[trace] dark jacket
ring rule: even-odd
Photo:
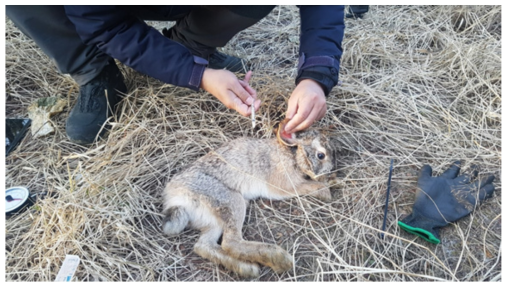
[[[95,45],[103,52],[138,71],[167,83],[198,90],[207,61],[195,56],[184,46],[167,38],[131,13],[130,9],[126,9],[121,6],[65,6],[65,11],[84,43],[90,45]],[[344,6],[300,6],[301,24],[300,55],[299,73],[296,82],[305,78],[311,78],[321,82],[327,94],[338,81],[339,62],[342,52],[341,46],[344,30]],[[162,13],[171,13],[172,6],[160,6]]]

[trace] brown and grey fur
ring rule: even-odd
[[[169,235],[176,235],[188,226],[201,231],[201,235],[193,250],[199,255],[225,267],[244,277],[255,277],[259,275],[259,263],[270,267],[279,274],[293,267],[293,259],[286,251],[277,245],[243,240],[241,232],[248,200],[260,197],[271,199],[281,199],[304,195],[311,195],[326,201],[331,200],[330,190],[325,183],[332,178],[330,174],[334,168],[335,156],[328,138],[317,130],[311,129],[306,131],[296,133],[292,138],[282,139],[278,130],[277,138],[267,139],[242,138],[232,141],[209,153],[175,176],[167,185],[164,192],[165,196],[163,231]],[[316,157],[320,151],[326,156],[321,160]],[[217,242],[223,234],[221,245]]]

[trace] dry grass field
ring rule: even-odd
[[[341,84],[333,89],[328,99],[328,113],[317,125],[330,130],[342,147],[338,173],[340,181],[331,187],[334,200],[329,204],[307,197],[281,201],[258,199],[249,204],[243,232],[245,239],[279,244],[294,257],[295,265],[291,271],[278,275],[264,266],[257,281],[502,281],[501,216],[502,109],[501,90],[501,6],[373,6],[362,20],[347,19],[340,76]],[[235,274],[196,255],[192,250],[199,233],[190,229],[175,237],[167,237],[161,232],[162,191],[166,183],[180,169],[223,143],[242,136],[262,138],[272,137],[272,128],[285,116],[286,102],[294,86],[299,42],[299,12],[295,6],[279,6],[265,19],[236,36],[222,51],[246,58],[253,63],[254,75],[251,82],[262,102],[257,118],[258,126],[252,132],[250,120],[226,108],[211,95],[165,84],[121,65],[129,92],[121,103],[122,115],[111,120],[113,127],[108,137],[87,148],[73,144],[65,137],[65,120],[77,97],[78,87],[69,76],[59,74],[52,63],[35,44],[6,20],[6,118],[27,117],[27,106],[40,97],[59,96],[68,100],[67,108],[52,119],[57,128],[56,134],[34,139],[29,133],[15,151],[6,158],[5,187],[24,185],[34,192],[48,194],[23,213],[5,219],[5,281],[53,281],[66,254],[78,255],[81,261],[72,281],[230,281],[243,280]],[[418,170],[425,164],[431,165],[436,175],[458,159],[462,161],[464,171],[472,164],[480,165],[481,175],[495,174],[496,193],[469,216],[440,230],[442,244],[434,245],[401,230],[396,223],[410,212],[414,201]],[[385,239],[380,239],[390,159],[395,160]],[[160,30],[170,23],[150,22]]]

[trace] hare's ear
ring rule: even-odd
[[[283,119],[285,120],[281,121],[277,130],[276,133],[277,138],[280,144],[282,144],[286,146],[295,146],[297,145],[295,133],[290,134],[285,132],[284,128],[286,123],[290,120],[288,119]]]

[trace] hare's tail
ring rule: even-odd
[[[163,232],[168,235],[176,235],[183,231],[187,225],[189,221],[189,217],[187,213],[183,207],[179,206],[172,206],[164,211],[165,217],[163,220]]]

